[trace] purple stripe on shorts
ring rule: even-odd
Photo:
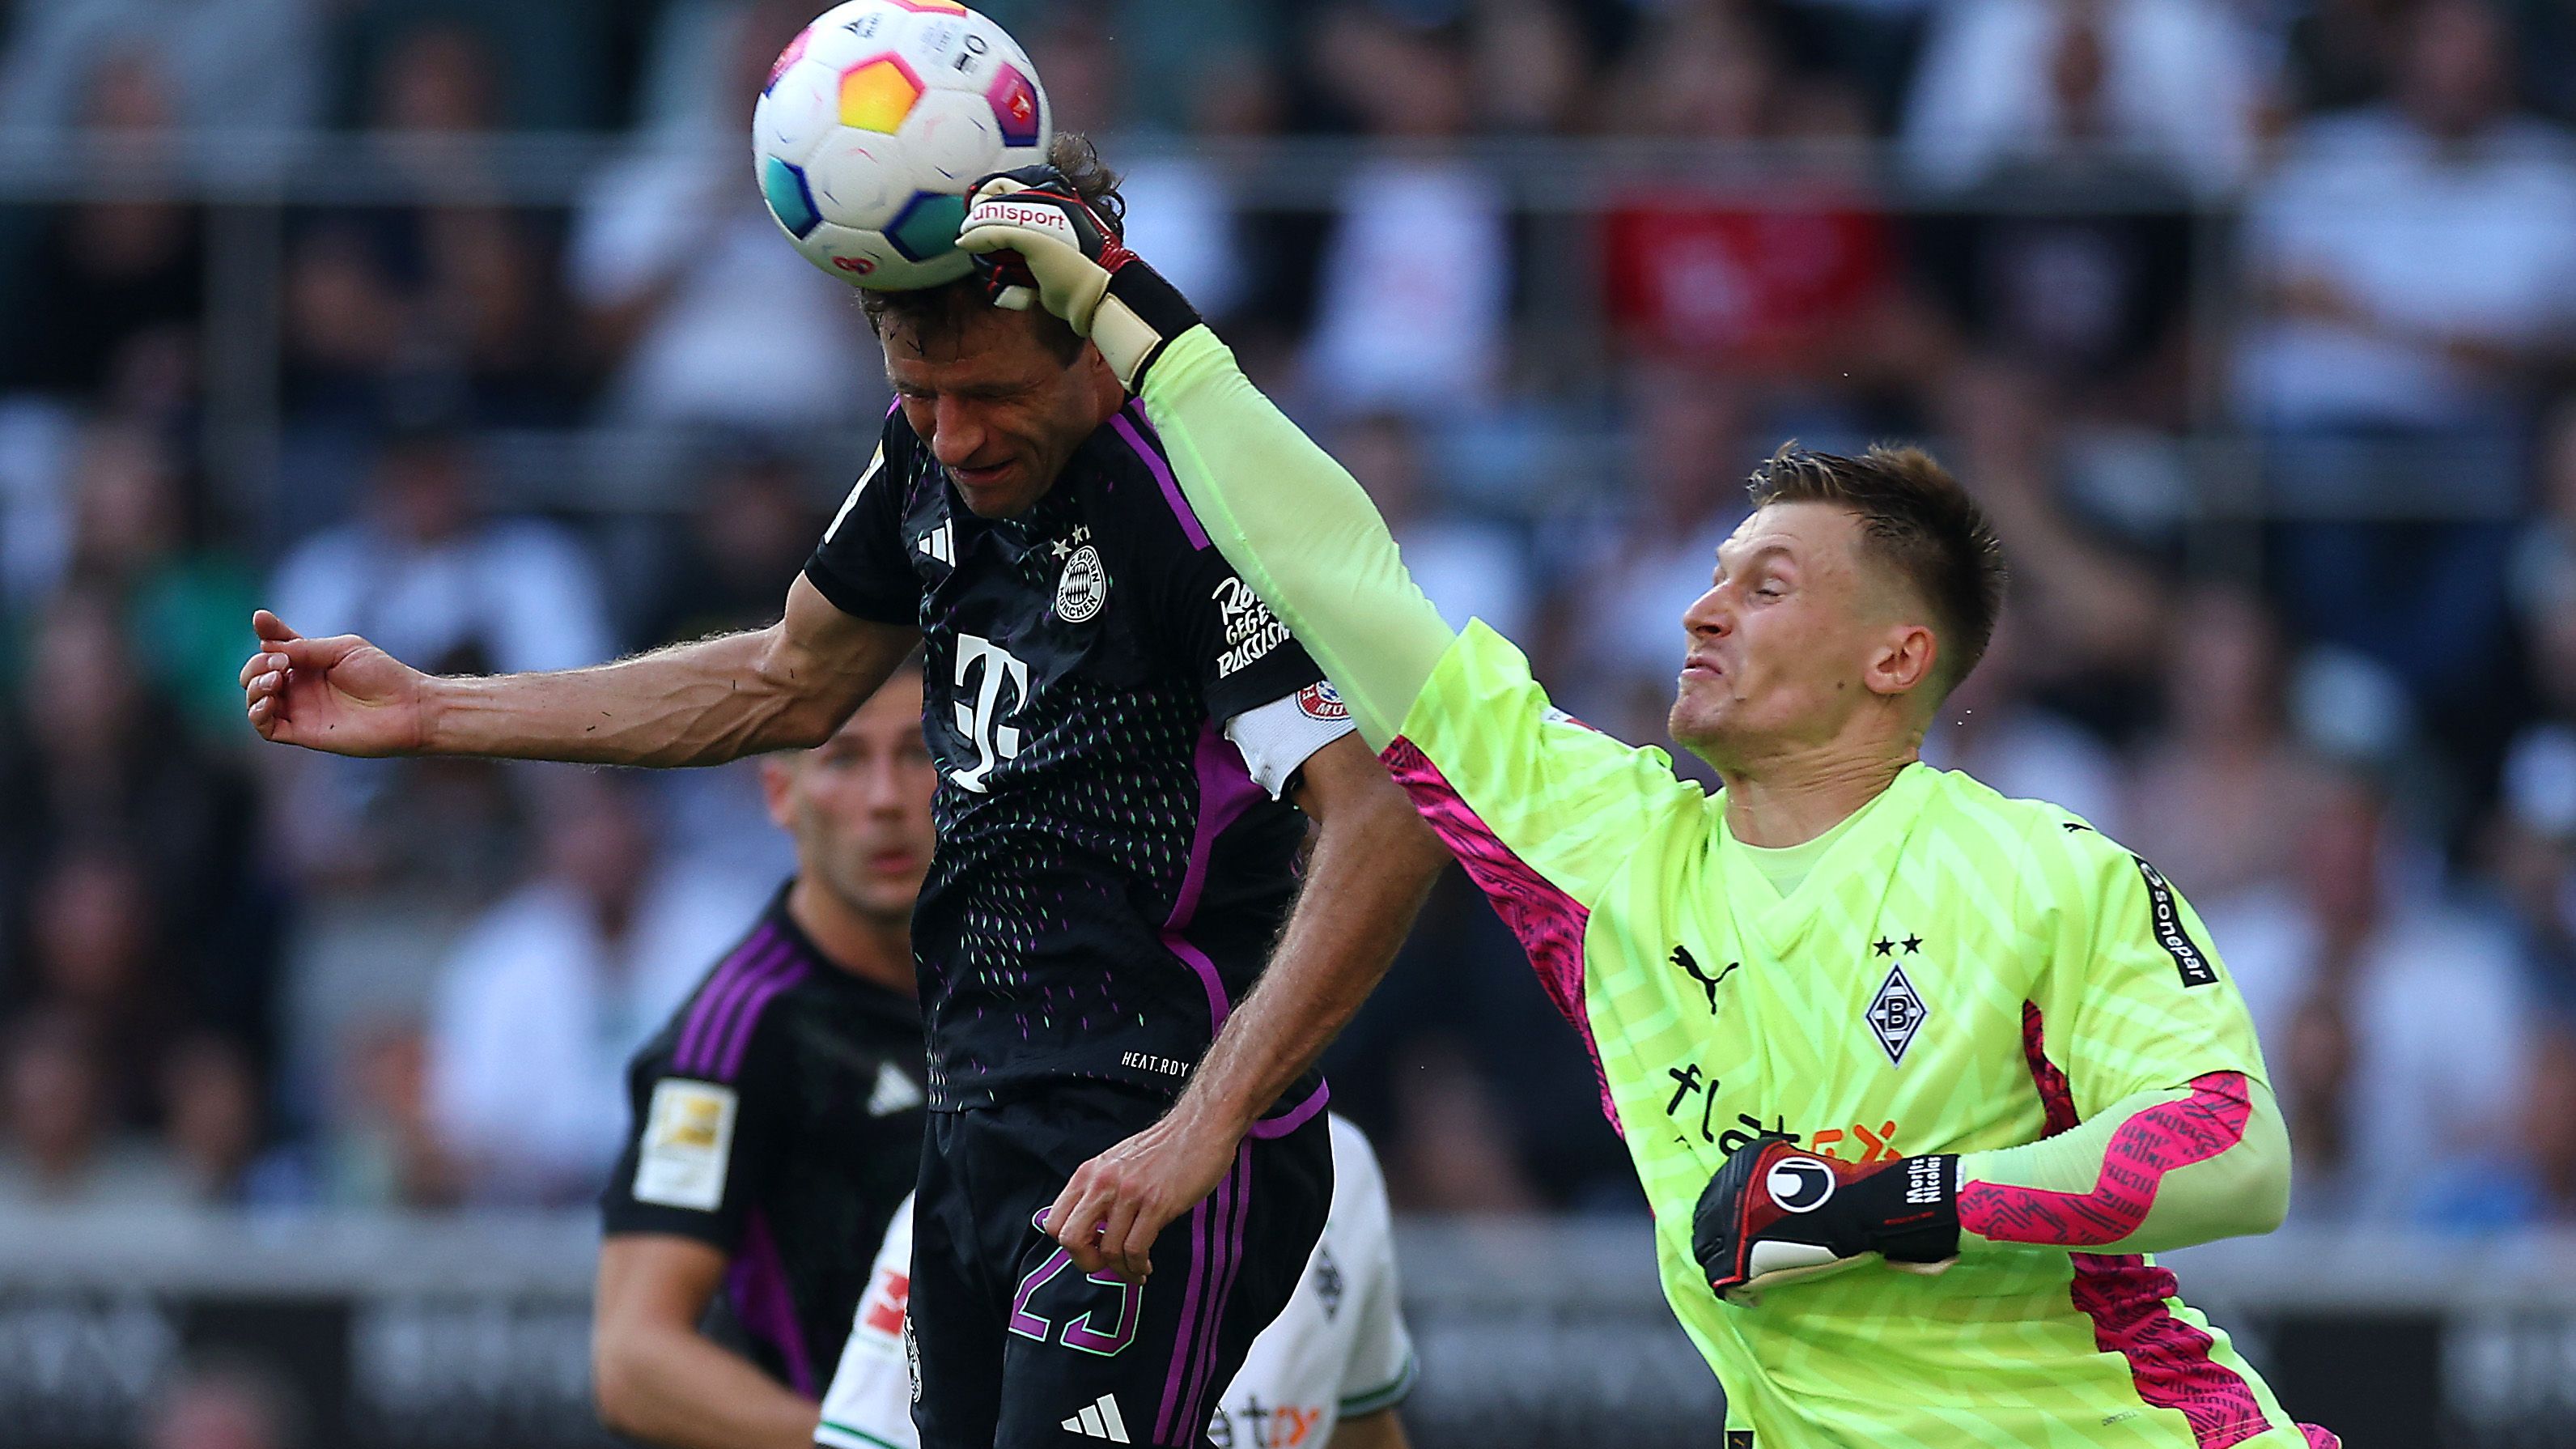
[[[1211,540],[1183,495],[1167,462],[1160,453],[1158,437],[1150,444],[1129,415],[1132,408],[1112,414],[1110,424],[1147,465],[1186,535],[1197,550],[1207,550],[1211,545]],[[1146,420],[1145,429],[1151,430],[1151,422]]]
[[[723,1053],[716,1080],[730,1082],[738,1073],[761,1016],[770,1001],[802,982],[811,974],[811,967],[804,961],[791,959],[785,971],[755,989],[747,999],[734,1031]]]
[[[782,942],[774,924],[764,924],[718,965],[698,991],[683,1026],[675,1053],[675,1066],[682,1071],[692,1070],[691,1061],[702,1037],[710,1030],[714,1018],[722,1012],[722,1004],[742,983],[744,972],[757,970],[760,960]]]
[[[1246,1224],[1251,1210],[1251,1150],[1248,1143],[1239,1147],[1225,1250],[1220,1256],[1222,1271],[1214,1280],[1215,1289],[1206,1312],[1206,1326],[1198,1366],[1193,1372],[1186,1422],[1204,1425],[1210,1416],[1206,1401],[1210,1393],[1221,1393],[1225,1385],[1214,1381],[1214,1370],[1220,1356],[1225,1316],[1235,1278],[1241,1265]]]
[[[713,1071],[747,997],[785,970],[795,954],[791,943],[782,939],[756,962],[733,975],[726,984],[724,994],[698,1034],[693,1055],[675,1062],[680,1070],[703,1076]]]
[[[1178,1332],[1154,1436],[1155,1444],[1169,1444],[1174,1438],[1173,1425],[1182,1407],[1182,1390],[1195,1336],[1192,1331],[1205,1274],[1211,1210],[1209,1199],[1201,1199],[1190,1214],[1191,1258]]]
[[[1249,1130],[1249,1137],[1260,1140],[1268,1140],[1286,1136],[1310,1120],[1325,1107],[1329,1099],[1329,1083],[1320,1081],[1312,1094],[1297,1106],[1281,1116],[1257,1121]]]
[[[1231,1171],[1203,1206],[1208,1208],[1206,1250],[1199,1260],[1205,1264],[1203,1289],[1185,1309],[1177,1352],[1180,1374],[1178,1403],[1172,1407],[1173,1428],[1161,1442],[1172,1445],[1195,1445],[1194,1435],[1204,1426],[1205,1420],[1192,1421],[1191,1411],[1198,1398],[1199,1367],[1208,1349],[1216,1284],[1224,1274],[1223,1247],[1235,1193],[1235,1174]]]

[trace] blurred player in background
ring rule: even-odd
[[[670,648],[594,669],[490,678],[427,677],[354,636],[308,640],[269,612],[253,617],[261,648],[240,671],[250,723],[269,740],[350,754],[432,753],[676,767],[822,742],[923,640],[939,846],[913,922],[933,1109],[916,1205],[911,1317],[921,1380],[915,1415],[930,1449],[1006,1449],[1083,1440],[1081,1411],[1117,1409],[1134,1443],[1200,1444],[1216,1394],[1292,1290],[1327,1216],[1331,1160],[1315,1060],[1383,972],[1446,853],[1350,726],[1321,672],[1212,546],[1173,484],[1174,464],[1097,350],[1046,313],[995,311],[972,281],[867,299],[900,406],[773,627]],[[1042,1222],[1067,1180],[1090,1160],[1140,1191],[1093,1228],[1148,1247],[1123,1257],[1118,1276],[1059,1273]],[[1114,214],[1111,179],[1079,136],[1056,151]],[[1291,866],[1307,840],[1301,812],[1318,826],[1299,891]],[[1044,1317],[1049,1337],[1011,1332],[1023,1313]]]
[[[798,1449],[814,1436],[820,1390],[870,1278],[872,1251],[912,1189],[924,1126],[920,1013],[915,1001],[909,919],[935,847],[930,807],[937,774],[921,735],[918,671],[903,669],[817,749],[768,758],[760,770],[771,817],[796,839],[797,872],[746,938],[716,966],[629,1068],[634,1126],[607,1187],[594,1322],[594,1384],[603,1421],[623,1434],[680,1449]],[[720,1291],[748,1358],[701,1332],[707,1308]]]
[[[2334,1436],[2290,1419],[2244,1360],[2144,1253],[2277,1226],[2288,1201],[2288,1143],[2243,1003],[2195,916],[2157,871],[2068,814],[1920,764],[1918,747],[1941,699],[1975,666],[2002,604],[2005,571],[1994,536],[1967,492],[1921,452],[1879,449],[1856,459],[1784,449],[1753,476],[1754,513],[1719,550],[1711,588],[1681,616],[1687,645],[1669,725],[1725,782],[1715,798],[1674,776],[1662,752],[1624,746],[1554,711],[1515,648],[1479,623],[1455,634],[1414,584],[1364,492],[1255,390],[1180,295],[1128,252],[1064,181],[1035,167],[980,186],[963,235],[1005,305],[1043,305],[1090,338],[1163,432],[1182,488],[1211,537],[1331,673],[1368,738],[1522,939],[1556,1002],[1584,1035],[1652,1206],[1667,1298],[1725,1386],[1729,1445],[2326,1446]],[[1082,1269],[1138,1250],[1088,1227],[1126,1218],[1131,1185],[1097,1174],[1071,1185],[1057,1231]]]
[[[1390,1213],[1382,1172],[1366,1135],[1345,1119],[1328,1113],[1335,1170],[1330,1217],[1287,1305],[1262,1334],[1216,1406],[1208,1430],[1216,1449],[1405,1449],[1407,1442],[1398,1408],[1413,1388],[1418,1366],[1401,1312]],[[912,1247],[909,1202],[891,1225],[824,1404],[815,1440],[826,1449],[916,1449],[903,1337]],[[1094,1411],[1063,1427],[1112,1443],[1129,1428]]]

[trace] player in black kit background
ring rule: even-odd
[[[821,1399],[872,1276],[877,1243],[915,1181],[926,1099],[910,937],[910,913],[935,848],[929,807],[936,771],[922,743],[918,670],[901,670],[820,748],[764,759],[760,774],[771,817],[796,840],[797,873],[629,1065],[632,1120],[625,1148],[602,1195],[603,1235],[593,1319],[593,1385],[602,1420],[624,1436],[680,1449],[796,1449],[813,1441]],[[709,1324],[708,1305],[721,1300],[725,1313]]]
[[[704,764],[825,739],[922,639],[942,839],[915,931],[934,1107],[918,1200],[912,1313],[922,1381],[916,1416],[929,1449],[1076,1443],[1203,1444],[1210,1402],[1293,1286],[1320,1229],[1331,1185],[1315,1059],[1382,973],[1445,854],[1345,721],[1312,663],[1223,564],[1181,502],[1155,439],[1096,350],[1045,313],[996,311],[970,281],[873,308],[900,408],[776,625],[577,672],[482,679],[426,677],[353,636],[308,641],[266,611],[253,617],[262,646],[241,671],[250,723],[267,739],[350,754],[445,753],[651,765]],[[1038,1222],[1075,1170],[1098,1159],[1125,1185],[1109,1239],[1152,1238],[1150,1257],[1095,1276],[1075,1269]],[[1107,211],[1116,208],[1087,144],[1067,136],[1058,155]],[[1288,866],[1303,828],[1290,803],[1317,826],[1298,896]]]

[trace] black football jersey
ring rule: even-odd
[[[861,619],[918,625],[925,638],[925,730],[941,775],[934,806],[939,845],[914,917],[914,940],[935,1110],[979,1106],[1060,1078],[1104,1080],[1175,1094],[1259,973],[1288,910],[1304,817],[1250,780],[1241,755],[1222,733],[1226,720],[1319,683],[1322,673],[1226,562],[1186,505],[1143,409],[1132,401],[1079,447],[1049,491],[1024,515],[996,521],[975,517],[899,410],[889,415],[879,450],[805,568],[808,579],[834,605]],[[1311,1079],[1282,1098],[1293,1105],[1312,1093]]]
[[[833,1372],[891,1216],[916,1181],[924,1129],[920,1014],[911,999],[842,970],[817,952],[784,908],[784,890],[750,934],[716,966],[628,1067],[633,1119],[624,1151],[602,1197],[606,1233],[671,1233],[707,1242],[730,1256],[723,1302],[749,1356],[779,1381],[817,1398]]]

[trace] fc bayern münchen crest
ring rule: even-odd
[[[1108,582],[1104,566],[1095,546],[1084,545],[1072,553],[1061,573],[1055,599],[1055,609],[1059,618],[1068,623],[1084,623],[1098,615],[1105,602]]]

